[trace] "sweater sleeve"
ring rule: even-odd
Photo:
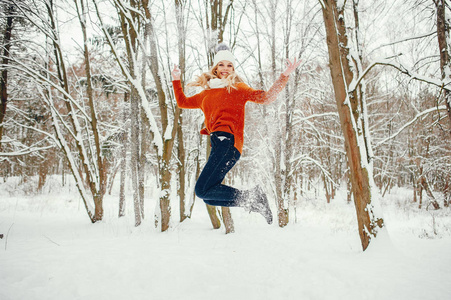
[[[286,76],[282,74],[280,76],[274,83],[268,91],[258,90],[253,89],[249,87],[248,86],[249,99],[250,101],[261,104],[269,104],[274,101],[275,101],[279,93],[283,90],[287,83],[290,76]]]
[[[174,93],[177,103],[178,106],[183,109],[193,109],[200,108],[200,106],[202,99],[201,93],[195,95],[187,98],[183,91],[180,80],[175,80],[177,81],[173,81],[173,85]]]

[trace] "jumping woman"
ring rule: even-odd
[[[200,133],[211,136],[211,152],[207,162],[197,181],[195,188],[196,195],[209,205],[231,207],[242,207],[251,212],[257,212],[264,216],[268,224],[272,223],[273,218],[266,195],[259,186],[249,190],[240,190],[222,184],[223,179],[239,159],[243,148],[244,123],[245,117],[245,104],[249,101],[261,104],[268,104],[274,101],[285,86],[291,73],[300,65],[300,61],[287,61],[286,69],[274,83],[268,91],[258,90],[253,89],[246,85],[235,72],[236,62],[235,58],[226,45],[222,44],[218,46],[211,70],[202,74],[193,82],[187,86],[201,86],[204,90],[190,98],[184,95],[180,79],[180,71],[175,64],[172,72],[173,86],[176,100],[179,107],[185,109],[201,109],[205,117],[205,126]]]

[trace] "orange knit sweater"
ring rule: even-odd
[[[201,134],[207,134],[217,131],[222,131],[232,133],[235,138],[235,147],[241,154],[243,147],[244,126],[245,114],[245,105],[247,101],[263,104],[268,104],[274,101],[279,93],[285,86],[289,78],[282,74],[269,90],[270,91],[256,90],[251,88],[244,83],[239,83],[235,85],[236,89],[232,88],[230,94],[226,88],[207,89],[191,97],[186,97],[183,91],[180,80],[173,81],[173,87],[178,106],[187,109],[195,109],[199,108],[203,111],[205,118],[205,128],[201,130]]]

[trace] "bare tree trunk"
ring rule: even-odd
[[[220,219],[218,215],[218,212],[215,206],[211,206],[207,204],[206,205],[207,211],[209,215],[212,225],[214,229],[218,229],[221,227],[221,223]],[[211,137],[207,136],[207,149],[206,154],[207,158],[209,157],[211,150],[211,143],[210,138]]]
[[[145,181],[147,154],[149,151],[149,145],[148,140],[146,137],[149,131],[148,125],[146,121],[146,115],[141,108],[140,120],[141,118],[140,125],[141,123],[140,134],[140,153],[138,165],[139,166],[138,183],[141,218],[144,219],[145,216],[144,211],[145,189]]]
[[[284,178],[283,177],[284,186],[283,197],[288,206],[292,201],[292,189],[293,185],[292,166],[293,163],[292,158],[294,151],[293,126],[292,122],[294,107],[294,93],[290,92],[290,87],[287,83],[285,90],[285,122],[284,126],[285,130],[283,138],[285,147],[283,154],[285,159],[283,159],[285,166],[283,174]],[[289,50],[293,11],[290,3],[287,3],[286,7],[284,39],[285,51],[285,59],[290,59],[290,48]],[[289,208],[287,208],[284,223],[289,223]]]
[[[162,127],[162,132],[165,132],[165,138],[163,142],[163,149],[162,154],[159,154],[159,176],[161,191],[159,202],[160,202],[161,222],[161,231],[165,231],[169,228],[169,224],[171,215],[170,200],[170,186],[171,176],[172,176],[170,167],[175,137],[177,131],[180,113],[180,109],[176,106],[173,112],[173,119],[170,118],[170,111],[166,102],[166,98],[159,72],[157,46],[157,38],[154,30],[153,23],[149,7],[148,0],[141,1],[145,12],[146,22],[146,32],[149,36],[150,48],[150,56],[149,60],[150,68],[157,90]],[[170,136],[166,135],[166,130],[171,126]]]
[[[27,18],[30,22],[43,32],[51,43],[53,54],[52,71],[48,62],[42,70],[46,74],[38,73],[34,69],[24,65],[22,70],[28,75],[34,77],[36,81],[40,82],[42,90],[42,101],[48,106],[55,132],[55,140],[64,154],[67,160],[91,222],[96,222],[103,219],[103,196],[106,191],[107,167],[102,156],[96,112],[93,99],[89,61],[89,52],[86,41],[86,20],[83,2],[75,2],[84,40],[84,48],[85,70],[87,78],[87,94],[91,116],[87,119],[88,109],[78,116],[80,108],[76,104],[71,92],[62,49],[60,43],[56,17],[53,0],[43,2],[47,12],[44,16],[46,27],[37,24],[33,18]],[[83,137],[87,134],[95,143],[93,148],[88,148]],[[65,105],[68,121],[61,117],[59,110]],[[85,184],[89,187],[94,205],[93,211],[88,194],[85,189]],[[66,132],[74,138],[68,144]],[[56,99],[64,99],[62,104],[55,104]],[[22,6],[21,11],[25,16],[29,16]],[[89,126],[82,127],[80,120]],[[58,93],[58,97],[54,97],[54,92]],[[75,151],[71,148],[75,144]],[[75,152],[78,157],[73,157]],[[52,74],[55,69],[56,75]]]
[[[417,203],[418,199],[417,201],[417,196],[419,193],[418,182],[415,178],[413,184],[413,202],[416,203]]]
[[[194,188],[196,180],[199,176],[201,171],[200,164],[200,158],[199,149],[197,150],[196,159],[195,157],[196,164],[195,171],[194,180],[190,180],[190,184],[192,184],[193,188],[192,195],[191,193],[192,199],[191,203],[190,201],[189,213],[189,217],[191,217],[194,206],[195,200],[196,199],[195,188]],[[201,144],[200,142],[201,138],[199,135],[199,145]]]
[[[40,193],[41,192],[45,184],[49,171],[49,166],[50,158],[47,156],[39,165],[39,179],[37,189]]]
[[[179,163],[178,164],[178,175],[179,179],[178,192],[180,207],[180,222],[182,222],[187,218],[186,211],[186,197],[185,193],[186,187],[186,182],[188,179],[186,173],[186,157],[184,145],[183,131],[182,129],[183,119],[181,114],[177,130],[177,134],[178,144],[177,151]]]
[[[348,169],[345,173],[346,186],[347,196],[347,202],[349,205],[352,201],[352,189],[350,176],[349,172],[350,172],[349,168],[349,164],[347,162]]]
[[[208,0],[210,4],[210,18],[208,21],[208,9],[206,14],[207,20],[207,28],[211,28],[212,31],[217,32],[217,42],[221,44],[224,40],[224,33],[225,29],[230,17],[229,14],[233,4],[233,0],[229,0],[223,12],[223,0]],[[214,228],[220,228],[220,220],[216,214],[216,210],[211,207],[207,206],[207,211],[208,211]],[[228,217],[223,219],[224,222],[230,222],[229,224],[225,223],[226,228],[233,228],[233,221],[228,207],[223,207],[222,210]],[[213,60],[214,54],[212,50],[208,54],[210,64]],[[206,154],[209,154],[209,149],[208,149]],[[209,147],[209,142],[207,146]]]
[[[235,232],[234,227],[234,225],[230,210],[228,207],[222,207],[222,213],[223,221],[225,225],[226,234],[233,233]]]
[[[270,11],[271,33],[271,43],[270,41],[271,49],[271,69],[272,81],[274,82],[276,79],[276,24],[278,20],[276,20],[276,17],[278,0],[271,0],[270,3]]]
[[[289,212],[285,205],[285,187],[286,169],[285,171],[286,163],[284,160],[286,158],[285,151],[286,145],[286,140],[284,132],[286,128],[284,125],[278,126],[277,137],[281,142],[276,145],[275,158],[274,164],[275,168],[274,176],[275,182],[275,192],[278,221],[279,227],[285,227],[289,221]],[[276,25],[278,21],[276,18],[278,1],[269,1],[269,11],[271,31],[270,41],[271,61],[271,77],[272,81],[276,81],[276,59]],[[280,118],[278,110],[275,113],[275,119],[277,120]]]
[[[147,120],[145,112],[140,105],[140,112],[139,116],[140,120],[140,129],[139,133],[140,139],[140,150],[138,162],[138,186],[139,204],[141,217],[143,220],[145,216],[144,211],[145,189],[145,184],[146,162],[147,161],[146,156],[150,149],[147,136],[150,129]],[[147,83],[146,81],[147,77],[146,59],[142,59],[141,64],[141,85],[144,91]],[[142,52],[144,56],[148,51],[147,44],[148,34],[147,23],[145,26],[144,43]]]
[[[135,226],[139,226],[142,221],[142,204],[140,192],[140,179],[142,170],[142,166],[140,166],[141,148],[140,137],[142,128],[141,119],[141,103],[142,101],[138,86],[137,62],[136,60],[139,47],[138,44],[138,33],[134,27],[131,24],[138,21],[138,14],[134,11],[125,11],[118,8],[118,14],[120,21],[122,33],[125,38],[124,38],[126,49],[129,76],[133,79],[129,80],[130,92],[130,118],[131,122],[130,127],[131,132],[130,143],[130,151],[131,155],[130,160],[131,175],[132,179],[133,199],[135,222]],[[136,1],[131,1],[130,5],[136,8]]]
[[[279,227],[284,227],[288,225],[289,219],[289,212],[287,208],[285,208],[284,193],[284,176],[285,172],[282,168],[282,165],[281,161],[284,157],[283,150],[283,143],[279,143],[276,147],[277,147],[275,155],[275,173],[274,171],[276,190],[276,202],[278,219],[278,223]],[[280,132],[278,136],[283,136]]]
[[[219,229],[221,226],[220,218],[218,217],[216,208],[215,206],[211,206],[207,204],[206,205],[207,211],[209,215],[212,225],[214,229]]]
[[[125,194],[125,190],[126,170],[127,162],[126,155],[126,147],[123,143],[123,147],[121,155],[120,170],[121,168],[120,175],[120,185],[119,202],[119,206],[118,217],[122,217],[125,216],[125,198],[126,200]]]
[[[161,116],[161,130],[166,133],[168,127],[169,119],[165,96],[158,70],[158,63],[156,39],[153,29],[148,0],[138,1],[132,0],[126,5],[120,0],[115,0],[113,4],[117,10],[120,21],[127,56],[125,61],[118,51],[116,44],[104,23],[96,0],[92,0],[103,32],[121,70],[131,87],[131,102],[135,109],[131,112],[131,116],[136,116],[135,127],[138,133],[132,133],[132,145],[136,141],[138,150],[132,148],[131,169],[137,175],[133,175],[135,193],[139,194],[139,179],[144,169],[137,163],[140,156],[139,152],[147,149],[140,149],[139,136],[140,131],[137,127],[141,120],[150,130],[150,140],[153,140],[158,157],[159,175],[159,180],[161,191],[159,199],[160,210],[162,218],[161,228],[163,232],[169,228],[170,212],[169,200],[170,196],[170,161],[176,125],[178,121],[178,109],[174,113],[173,124],[170,136],[166,135],[164,141],[150,107],[143,84],[138,78],[137,62],[145,47],[138,37],[142,32],[140,25],[143,17],[145,33],[148,35],[150,47],[150,57],[144,53],[144,58],[150,69],[156,85]],[[142,198],[135,196],[135,214],[138,225],[143,214],[142,210],[143,204]],[[142,110],[147,118],[140,118]],[[144,15],[138,12],[144,8]],[[136,98],[137,108],[133,103]],[[158,225],[159,219],[154,222]],[[145,72],[140,75],[145,76]]]
[[[98,175],[98,189],[90,188],[93,192],[94,198],[96,215],[101,219],[103,218],[103,197],[106,193],[107,177],[107,163],[102,154],[100,139],[100,135],[98,127],[98,120],[96,107],[94,101],[91,72],[86,25],[86,13],[84,4],[84,0],[81,0],[79,9],[78,10],[80,24],[82,29],[84,44],[84,58],[86,75],[87,89],[87,93],[91,115],[91,121],[90,123],[95,144],[95,151],[96,164]]]
[[[184,145],[183,128],[183,115],[180,113],[177,129],[177,151],[179,163],[177,165],[178,169],[177,171],[179,179],[178,192],[180,207],[180,222],[183,222],[187,218],[186,211],[186,197],[185,193],[187,177],[186,172],[186,154]],[[176,13],[178,38],[179,65],[181,72],[181,83],[184,87],[185,70],[186,68],[185,53],[186,30],[184,22],[184,10],[185,0],[175,0]]]
[[[0,141],[2,140],[3,132],[3,124],[6,112],[7,105],[8,99],[7,87],[8,79],[8,70],[6,67],[9,62],[11,41],[11,37],[13,28],[14,12],[15,11],[14,6],[11,4],[6,7],[6,11],[5,15],[7,15],[5,28],[3,36],[3,51],[2,68],[0,80],[0,96],[1,100],[0,107]],[[2,145],[0,142],[0,150],[2,149]]]
[[[120,175],[120,184],[119,205],[119,209],[118,216],[120,217],[125,216],[125,183],[127,171],[127,158],[128,140],[128,136],[129,130],[127,129],[131,126],[127,126],[128,115],[127,112],[128,93],[124,93],[124,108],[122,113],[123,115],[123,124],[124,126],[122,140],[121,158],[120,167],[121,170]]]
[[[451,25],[445,14],[446,10],[446,0],[433,0],[436,7],[437,20],[436,24],[437,28],[437,35],[439,47],[440,60],[440,64],[442,76],[442,80],[449,78],[450,74],[449,73],[451,66],[449,47],[448,43],[450,38],[450,29]],[[447,110],[448,114],[448,118],[450,127],[449,132],[451,135],[451,93],[448,89],[444,89],[444,93]]]
[[[424,189],[431,200],[429,202],[434,208],[435,209],[440,209],[440,206],[432,192],[432,191],[428,182],[427,178],[423,175],[420,179],[420,183],[423,190]]]
[[[419,200],[419,204],[418,208],[420,209],[422,208],[423,200],[423,187],[420,182],[421,179],[419,177],[417,184],[418,188]]]
[[[444,207],[449,207],[450,202],[451,198],[450,178],[450,177],[449,173],[446,177],[445,182],[443,187],[444,203]]]
[[[369,246],[371,239],[376,237],[379,228],[383,226],[383,219],[376,216],[374,210],[372,202],[375,195],[372,194],[372,172],[366,147],[362,142],[363,141],[362,132],[358,128],[361,116],[359,95],[355,92],[351,94],[348,93],[348,87],[354,76],[350,59],[349,48],[343,8],[337,8],[337,0],[325,0],[321,2],[326,34],[329,56],[329,65],[342,129],[345,140],[345,146],[350,168],[350,175],[357,216],[359,232],[363,250]]]
[[[226,25],[229,20],[229,14],[233,4],[233,0],[229,0],[224,13],[223,12],[223,0],[209,0],[210,2],[211,14],[211,28],[214,30],[218,30],[218,39],[219,43],[223,42],[223,37]]]
[[[258,21],[258,5],[256,1],[257,0],[252,0],[253,8],[256,11],[255,16],[255,36],[257,40],[257,54],[258,69],[259,83],[257,88],[259,89],[263,89],[264,85],[262,62],[261,53],[262,55],[261,48],[262,44],[261,43],[260,33],[260,29]],[[263,112],[266,116],[265,112],[266,108],[267,107],[263,106]]]
[[[140,152],[140,141],[139,143],[141,128],[140,116],[139,97],[135,88],[131,86],[130,102],[131,132],[130,148],[131,156],[130,162],[131,168],[132,183],[133,191],[133,200],[135,220],[135,226],[140,226],[142,219],[141,204],[139,186],[139,176],[140,168],[139,164]]]

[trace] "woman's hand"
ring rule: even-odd
[[[173,81],[180,80],[181,75],[181,71],[180,70],[176,64],[174,64],[174,68],[171,73],[173,80]]]
[[[286,64],[286,69],[283,73],[284,76],[288,76],[301,64],[301,60],[297,61],[296,59],[296,57],[292,63],[288,58]]]

